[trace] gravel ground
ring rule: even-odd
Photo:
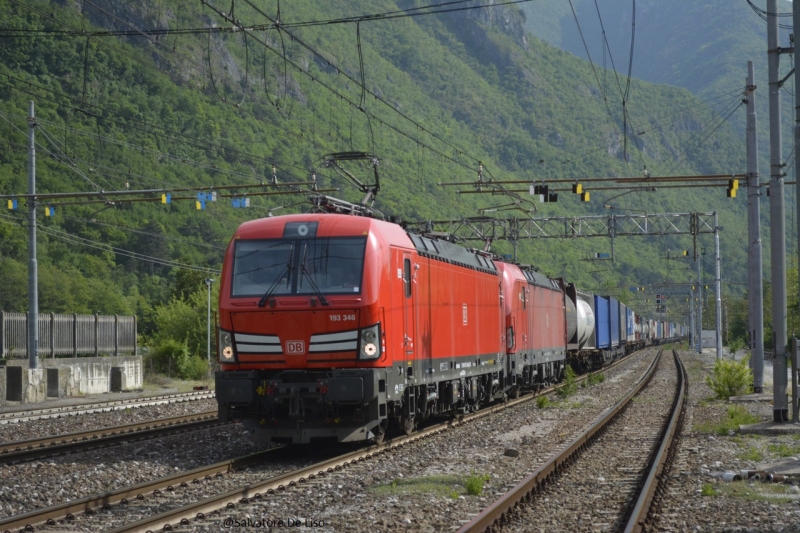
[[[194,524],[184,530],[221,531],[238,524],[258,527],[259,519],[301,524],[299,531],[350,531],[383,532],[401,529],[425,532],[449,531],[458,527],[522,479],[604,410],[614,404],[646,370],[656,350],[648,350],[644,355],[635,357],[618,368],[605,372],[606,381],[587,388],[579,388],[576,394],[563,400],[551,395],[549,406],[542,408],[531,402],[437,435],[374,460],[369,460],[325,477],[306,486],[228,511]],[[466,487],[468,482],[476,494],[470,494]]]
[[[354,465],[298,488],[216,514],[180,530],[217,531],[274,525],[277,532],[289,525],[300,531],[454,531],[532,471],[606,409],[615,403],[644,372],[656,351],[651,350],[604,374],[605,382],[582,388],[565,400],[551,395],[547,406],[531,402],[442,433],[378,458]],[[690,401],[687,422],[655,531],[800,531],[800,490],[788,485],[716,482],[713,472],[754,468],[760,463],[776,460],[789,449],[800,456],[800,438],[709,434],[709,427],[727,416],[728,402],[714,401],[704,379],[713,364],[713,356],[682,353],[690,377]],[[18,514],[31,509],[146,480],[258,450],[237,426],[230,426],[25,464],[0,467],[0,516]],[[772,406],[768,403],[748,402],[740,404],[760,421],[772,420]],[[274,474],[272,468],[249,472],[252,479]],[[786,494],[797,499],[773,499],[768,493]],[[69,421],[43,421],[44,427]],[[124,412],[89,416],[125,416]],[[176,493],[186,490],[185,499],[190,497],[190,489],[177,488]],[[96,422],[97,426],[123,422]],[[210,485],[199,492],[217,490]],[[92,530],[89,525],[75,529]]]
[[[262,450],[269,446],[252,444],[240,425],[234,424],[141,441],[121,444],[116,446],[12,465],[0,465],[0,517],[8,517],[44,507],[144,482]]]
[[[631,508],[638,493],[639,480],[647,474],[647,466],[664,424],[671,412],[677,380],[676,367],[671,353],[665,351],[651,381],[638,393],[616,419],[551,482],[546,484],[531,502],[518,507],[507,522],[496,527],[498,533],[524,533],[532,530],[550,533],[571,533],[577,531],[621,531],[625,528]]]
[[[715,473],[755,468],[759,465],[784,459],[779,452],[800,458],[800,431],[793,436],[767,436],[739,435],[731,431],[719,436],[710,429],[728,416],[728,408],[738,406],[755,416],[757,422],[770,422],[773,418],[773,406],[767,402],[725,402],[713,399],[713,394],[705,382],[704,376],[709,374],[714,363],[714,355],[681,352],[690,380],[690,402],[685,427],[676,461],[670,473],[666,499],[662,505],[662,512],[654,526],[656,531],[753,532],[800,532],[800,489],[795,481],[790,484],[769,484],[743,481],[729,483],[716,480]],[[765,372],[765,391],[772,391],[771,372]]]
[[[167,404],[128,408],[123,410],[75,415],[65,415],[59,418],[52,418],[0,425],[0,439],[3,443],[82,431],[93,429],[109,427],[209,411],[217,409],[217,400],[212,398]]]

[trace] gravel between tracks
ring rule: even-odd
[[[321,478],[299,488],[209,516],[177,531],[230,531],[232,524],[261,526],[264,519],[302,524],[315,519],[314,527],[292,528],[299,531],[453,531],[526,476],[624,394],[650,363],[656,350],[649,350],[643,355],[605,373],[606,381],[579,391],[567,399],[550,396],[551,405],[541,409],[533,401]],[[688,370],[690,399],[685,428],[656,531],[771,532],[800,531],[800,490],[791,486],[715,482],[712,472],[753,468],[759,463],[778,459],[778,447],[800,448],[800,439],[789,437],[719,436],[700,431],[702,423],[718,423],[731,403],[708,400],[712,394],[704,382],[714,358],[683,352],[682,357]],[[79,461],[80,454],[0,468],[4,481],[0,494],[0,515],[5,516],[112,488],[128,485],[256,450],[239,426],[228,426],[159,440],[159,444],[136,444],[108,449],[105,457],[94,452]],[[772,406],[768,403],[749,402],[740,404],[764,422],[772,419]],[[487,479],[481,495],[468,494],[464,483],[472,473],[475,480]],[[788,500],[758,499],[760,493],[780,491],[796,498]],[[186,491],[185,497],[216,490],[216,485],[197,490],[177,488],[176,493]],[[271,470],[255,469],[249,477],[267,477]],[[701,495],[711,487],[715,496]]]
[[[0,425],[0,442],[4,443],[8,442],[38,438],[99,428],[103,428],[203,412],[217,409],[217,402],[215,398],[165,404],[135,407],[120,410],[74,415],[66,415],[59,417]]]
[[[720,472],[754,469],[757,465],[781,460],[779,450],[790,451],[790,455],[800,458],[800,433],[793,436],[762,436],[730,434],[721,436],[709,433],[708,426],[716,425],[727,416],[728,408],[736,405],[755,415],[760,423],[773,420],[773,406],[767,402],[727,402],[712,400],[713,394],[705,382],[705,376],[709,374],[714,363],[714,355],[680,352],[689,376],[689,390],[690,398],[685,427],[667,487],[667,495],[655,525],[655,531],[751,532],[800,532],[800,489],[795,481],[791,484],[768,484],[744,481],[729,483],[718,481],[714,474]],[[775,499],[770,495],[782,494],[790,498]],[[765,391],[772,392],[772,383],[765,383]]]
[[[260,450],[265,447],[252,444],[240,426],[232,425],[121,445],[13,465],[0,465],[0,517],[8,517],[38,508],[137,483]],[[213,410],[217,405],[215,399],[206,399],[49,419],[30,421],[0,426],[0,439],[6,442],[81,431],[88,429],[108,427]]]
[[[549,533],[570,533],[578,531],[624,531],[629,514],[638,494],[637,488],[641,478],[647,474],[647,466],[664,424],[670,415],[678,376],[672,353],[665,351],[651,381],[640,391],[610,425],[608,430],[599,435],[552,483],[546,484],[530,503],[523,504],[513,513],[508,521],[496,528],[500,532],[514,532],[545,531]]]
[[[290,521],[317,520],[317,527],[308,527],[305,531],[349,531],[382,532],[404,529],[425,532],[449,531],[459,526],[518,482],[550,456],[558,446],[568,441],[601,412],[614,404],[645,371],[656,351],[649,350],[643,355],[637,356],[615,369],[607,371],[605,382],[583,389],[565,400],[551,396],[552,406],[542,409],[533,401],[454,429],[389,454],[350,467],[315,481],[304,487],[266,498],[263,502],[240,505],[237,510],[223,512],[180,530],[218,531],[226,529],[225,520],[239,520],[240,524],[264,519]],[[481,495],[472,495],[467,492],[465,483],[472,474],[477,485],[488,477]]]
[[[252,444],[240,425],[233,424],[136,442],[128,443],[35,461],[0,466],[0,477],[3,481],[0,491],[0,517],[5,518],[40,508],[140,483],[262,450],[267,446]]]

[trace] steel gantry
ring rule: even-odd
[[[621,237],[683,235],[692,235],[695,260],[699,260],[697,237],[704,234],[714,234],[715,244],[716,348],[716,358],[721,358],[722,345],[721,332],[721,286],[718,212],[705,213],[676,213],[556,217],[506,218],[476,217],[448,220],[429,220],[410,224],[421,232],[453,240],[484,243],[487,252],[494,240],[506,240],[512,242],[514,250],[513,259],[517,260],[517,242],[523,239],[563,239],[599,237],[611,239],[612,261],[614,257],[614,238]]]
[[[516,217],[510,218],[474,217],[455,220],[425,221],[416,224],[419,230],[453,235],[461,240],[472,241],[481,241],[550,238],[606,237],[676,235],[689,235],[712,234],[716,232],[716,212],[710,213],[679,213],[623,215],[523,218]]]

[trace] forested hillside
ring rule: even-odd
[[[573,0],[574,16],[569,3],[559,0],[543,0],[520,4],[527,16],[526,26],[533,34],[562,49],[585,59],[589,57],[598,65],[615,66],[620,75],[626,76],[630,66],[635,77],[643,80],[687,88],[723,117],[739,104],[747,72],[747,60],[754,60],[756,69],[756,107],[759,124],[760,172],[765,182],[769,175],[769,132],[766,22],[752,9],[747,0],[714,0],[703,2],[680,0],[669,2],[654,0],[603,0]],[[794,76],[790,75],[782,91],[783,155],[792,179],[794,171]],[[792,25],[792,2],[779,0],[780,26]],[[731,116],[730,123],[743,141],[745,134],[745,121],[740,110]],[[784,55],[781,60],[780,77],[787,77],[794,67],[790,56]],[[789,249],[793,256],[796,248],[796,224],[787,224]],[[780,46],[789,47],[791,30],[781,27]],[[787,206],[792,210],[795,203],[793,187],[788,187]],[[751,0],[755,8],[766,9],[766,0]],[[603,80],[614,88],[616,78],[609,76]],[[764,212],[763,225],[768,225],[768,215]],[[633,14],[634,3],[636,7],[635,28]],[[628,64],[633,50],[632,65]],[[634,92],[630,100],[638,98]]]
[[[340,19],[378,13],[421,14],[422,2],[379,0],[368,2],[298,0],[281,4],[280,29],[275,26],[278,2],[95,1],[0,1],[3,35],[0,45],[0,195],[26,192],[28,100],[36,101],[38,192],[101,191],[309,181],[314,175],[320,187],[341,187],[335,195],[356,202],[362,195],[323,163],[325,153],[354,150],[372,152],[380,158],[381,189],[374,207],[408,221],[476,216],[479,209],[509,203],[509,197],[456,193],[458,187],[439,187],[438,182],[475,181],[482,166],[484,179],[544,180],[643,175],[645,167],[655,175],[743,172],[745,148],[729,123],[718,124],[717,116],[686,89],[632,80],[629,110],[640,130],[625,139],[621,106],[599,81],[609,75],[525,32],[526,14],[513,6],[347,22]],[[303,195],[251,196],[251,207],[237,210],[224,198],[196,211],[194,201],[59,205],[55,217],[41,219],[39,241],[40,311],[137,313],[147,335],[181,337],[182,316],[204,321],[205,277],[216,276],[227,241],[238,223],[253,218],[307,210]],[[538,265],[544,272],[631,298],[621,287],[688,278],[684,264],[663,261],[668,250],[691,248],[690,238],[616,240],[617,262],[585,262],[590,253],[611,251],[607,240],[529,241],[520,244],[520,260]],[[744,280],[744,195],[728,201],[723,189],[631,193],[612,201],[616,207],[652,212],[721,211],[724,278]],[[0,218],[0,308],[11,312],[26,309],[26,236],[24,202]],[[533,212],[508,211],[500,216],[551,216],[607,214],[602,204],[617,194],[597,189],[588,204],[563,191],[557,203],[520,204]],[[493,250],[509,254],[512,245],[496,241]],[[360,178],[368,179],[372,169],[351,167]],[[337,23],[299,24],[337,19]],[[730,120],[745,120],[741,112]]]

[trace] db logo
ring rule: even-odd
[[[305,354],[305,346],[304,341],[286,341],[286,353],[292,355],[300,355]]]

